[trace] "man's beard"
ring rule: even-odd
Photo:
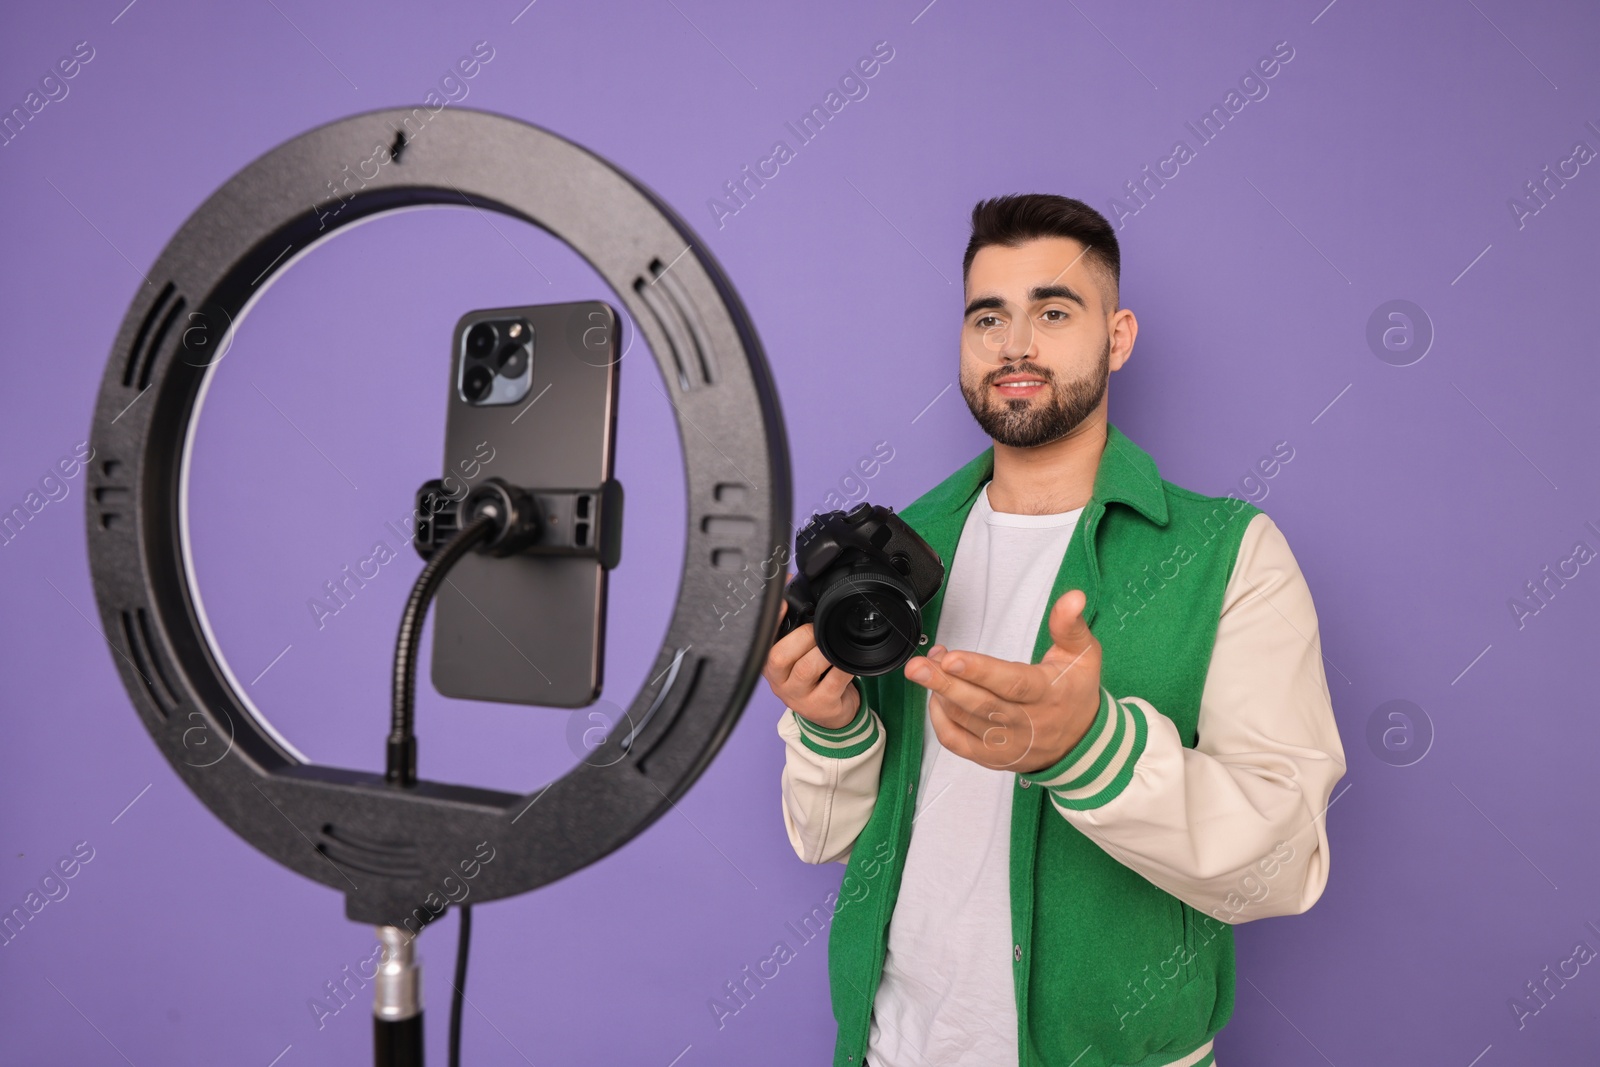
[[[973,416],[987,435],[999,444],[1020,448],[1036,447],[1060,439],[1079,425],[1100,403],[1106,392],[1109,375],[1110,340],[1109,336],[1096,366],[1089,374],[1063,385],[1049,369],[1026,360],[999,367],[972,384],[962,377],[961,391]],[[995,379],[1020,373],[1030,374],[1045,380],[1049,392],[1043,405],[1036,404],[1034,398],[992,399],[990,393]]]

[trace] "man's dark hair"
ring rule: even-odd
[[[1047,237],[1063,237],[1075,239],[1085,247],[1084,261],[1100,274],[1108,311],[1117,309],[1120,280],[1120,248],[1112,226],[1104,216],[1082,201],[1058,195],[1033,193],[1008,195],[980,201],[973,208],[971,218],[972,230],[963,261],[964,282],[977,251],[988,245],[1015,247],[1029,240]]]

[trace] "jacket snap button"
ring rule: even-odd
[[[1020,783],[1022,788],[1026,789],[1030,787],[1031,783],[1027,778],[1023,778]]]
[[[1014,947],[1014,960],[1020,962],[1022,956],[1022,952],[1020,944],[1016,944]]]

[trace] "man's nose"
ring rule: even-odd
[[[1034,333],[1031,319],[1024,319],[1007,325],[999,353],[1000,358],[1007,363],[1014,362],[1028,357],[1032,351],[1034,340]]]

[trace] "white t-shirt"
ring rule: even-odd
[[[912,833],[889,931],[886,959],[875,999],[866,1058],[871,1067],[994,1067],[1018,1062],[1009,879],[1009,837],[1015,772],[989,769],[949,752],[937,739],[925,702],[923,754]],[[1065,550],[1083,508],[1047,516],[997,513],[990,506],[986,484],[967,517],[949,573],[936,639],[939,644],[1018,662],[1032,662],[1034,645]]]

